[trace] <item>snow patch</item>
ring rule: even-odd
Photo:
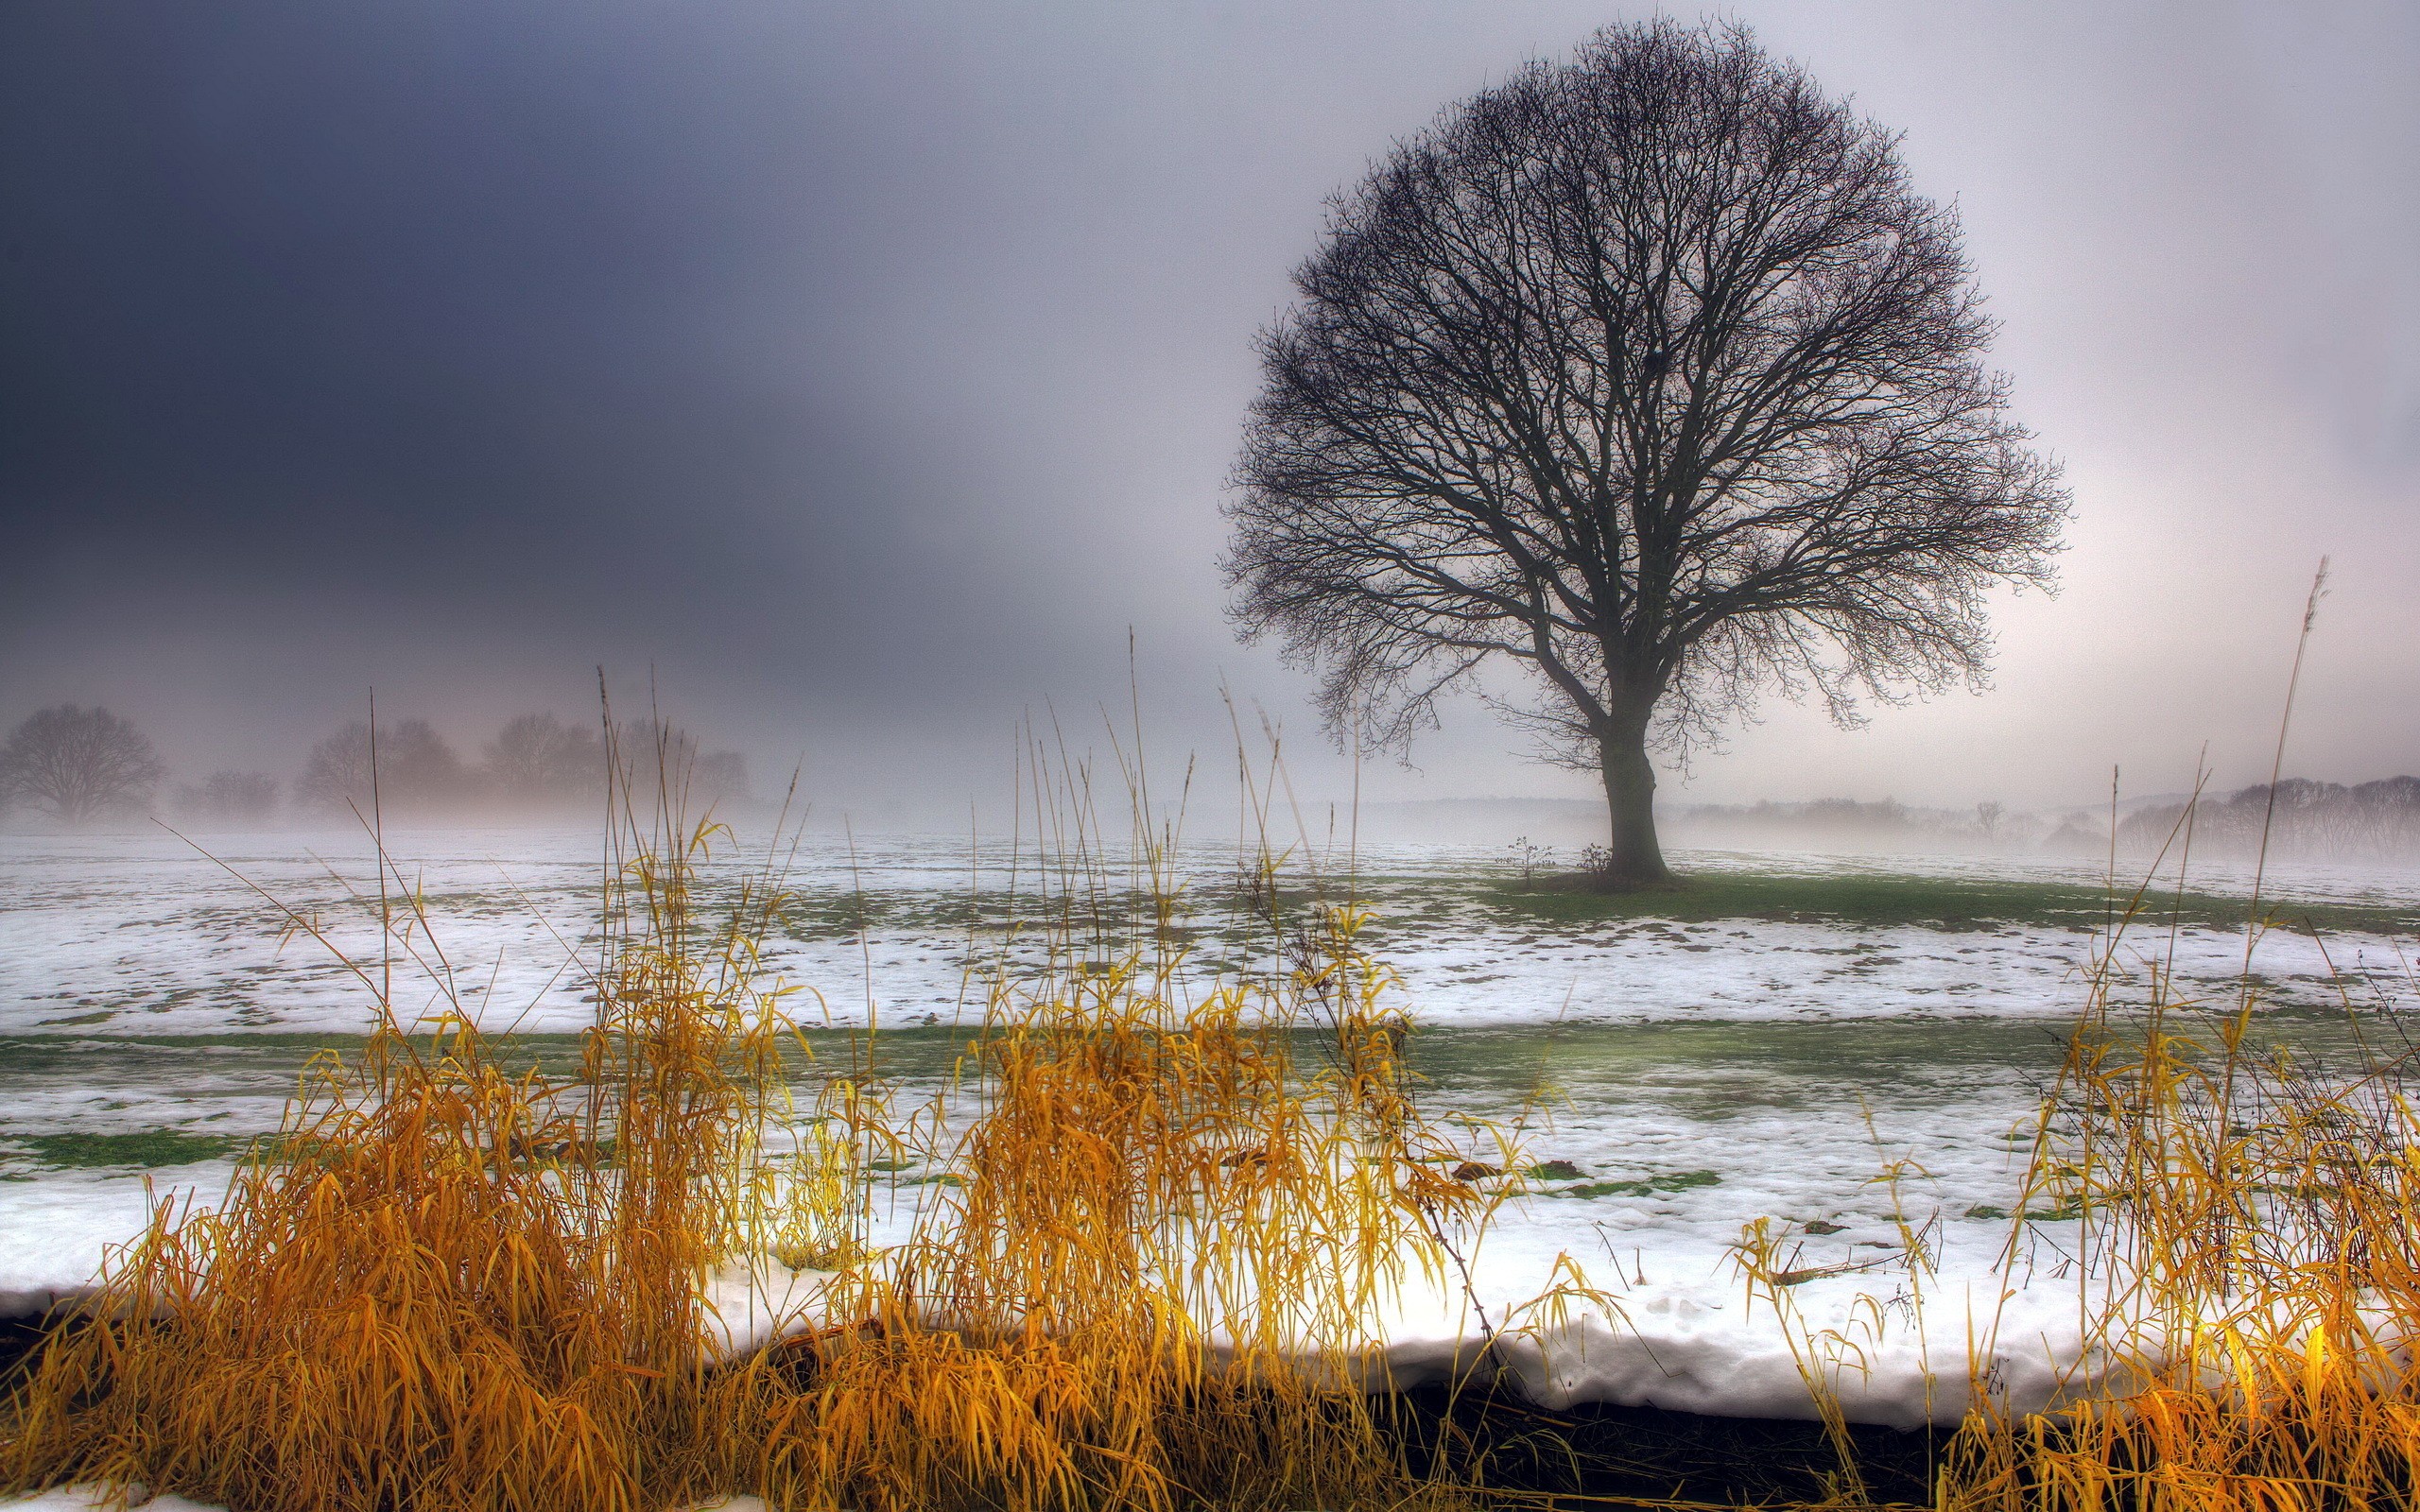
[[[130,1487],[122,1492],[104,1486],[78,1484],[0,1500],[0,1512],[106,1512],[124,1506],[137,1506],[145,1512],[228,1512],[225,1507],[194,1502],[170,1494],[162,1494],[144,1500],[141,1487]]]

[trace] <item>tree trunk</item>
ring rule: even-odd
[[[1653,806],[1656,778],[1646,749],[1646,730],[1644,722],[1612,729],[1599,737],[1600,769],[1609,806],[1611,826],[1608,865],[1599,880],[1612,889],[1668,880],[1671,875],[1664,860],[1656,832]]]

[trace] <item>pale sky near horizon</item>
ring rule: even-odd
[[[1224,482],[1257,377],[1251,346],[1321,232],[1323,198],[1454,100],[1650,6],[1569,3],[1160,5],[472,3],[147,6],[15,0],[0,28],[0,725],[56,701],[103,702],[140,720],[182,779],[226,765],[286,772],[376,684],[381,713],[430,715],[466,751],[524,706],[584,713],[602,662],[627,701],[653,676],[666,707],[769,776],[795,761],[824,807],[937,820],[1006,785],[1017,718],[1054,711],[1079,746],[1127,698],[1129,628],[1156,762],[1230,765],[1221,686],[1284,722],[1297,787],[1340,797],[1351,775],[1317,736],[1302,676],[1233,640],[1216,568]],[[2205,741],[2221,789],[2265,778],[2304,595],[2323,554],[2335,562],[2296,706],[2289,769],[2347,782],[2420,767],[2420,6],[1838,3],[1711,8],[1896,131],[1919,189],[1958,204],[2021,417],[2063,462],[2076,500],[2060,595],[2002,602],[1994,689],[1880,710],[1852,732],[1782,703],[1665,787],[1678,802],[1841,796],[1951,805],[2089,802],[2121,765],[2129,792],[2184,788]],[[1365,764],[1365,798],[1589,794],[1585,780],[1522,760],[1517,739],[1465,704],[1398,765]]]

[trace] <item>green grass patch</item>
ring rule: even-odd
[[[2083,1206],[2071,1200],[2054,1208],[2026,1210],[2021,1216],[2031,1222],[2072,1221],[2083,1216]],[[2010,1215],[2008,1210],[1996,1205],[1986,1204],[1970,1207],[1963,1215],[1968,1219],[1992,1221],[2006,1220]]]
[[[11,1143],[23,1146],[43,1164],[68,1168],[98,1168],[120,1167],[148,1169],[190,1164],[237,1155],[250,1146],[251,1140],[229,1136],[199,1135],[164,1129],[123,1134],[71,1133],[40,1135],[18,1134],[6,1136]]]
[[[1547,1194],[1554,1196],[1587,1199],[1619,1195],[1642,1197],[1718,1185],[1721,1178],[1710,1169],[1660,1176],[1642,1179],[1592,1182],[1560,1189]]]
[[[1503,880],[1483,887],[1490,904],[1501,913],[1562,924],[1634,919],[1685,923],[1734,920],[1927,926],[1946,929],[1985,929],[2011,924],[2097,930],[2126,908],[2130,892],[2112,899],[2098,885],[2043,881],[1974,879],[1870,872],[1820,874],[1707,871],[1662,885],[1612,894],[1592,891],[1575,877]],[[2420,908],[2344,904],[2263,904],[2277,928],[2420,936]],[[2172,918],[2188,928],[2241,930],[2248,913],[2246,902],[2211,894],[2146,892],[2129,930],[2148,933],[2166,928]]]

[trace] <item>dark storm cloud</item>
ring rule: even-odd
[[[95,8],[13,9],[6,111],[9,336],[4,417],[17,593],[38,593],[44,564],[94,552],[129,571],[285,593],[308,586],[527,627],[648,615],[743,630],[743,607],[777,589],[860,611],[878,584],[837,564],[881,559],[916,593],[917,555],[898,549],[914,479],[877,460],[893,443],[836,381],[769,390],[760,373],[769,326],[806,348],[856,259],[828,213],[847,181],[812,94],[734,37],[657,25],[554,26],[512,8]],[[772,510],[812,524],[764,550]]]
[[[1268,172],[1268,148],[1324,114],[1282,20],[1265,17],[1241,55],[1219,55],[1220,25],[1101,8],[1092,12],[488,5],[9,9],[0,84],[0,184],[13,253],[1,286],[0,456],[12,552],[1,630],[21,668],[58,669],[39,696],[100,681],[155,702],[205,683],[217,702],[357,700],[361,684],[550,667],[561,688],[585,664],[667,662],[687,687],[786,703],[782,721],[907,719],[927,744],[958,715],[998,731],[1028,702],[1120,683],[1128,626],[1165,648],[1205,707],[1227,647],[1217,607],[1215,503],[1250,365],[1248,335],[1283,299],[1285,268],[1317,229],[1320,197],[1389,130],[1414,126],[1469,70],[1456,60],[1426,88],[1373,77],[1383,118]],[[1256,95],[1275,77],[1299,99],[1290,114],[1267,113]]]
[[[1019,710],[1123,698],[1127,627],[1141,643],[1147,698],[1180,744],[1216,743],[1221,673],[1304,728],[1297,679],[1231,642],[1219,613],[1218,499],[1254,373],[1249,346],[1322,227],[1321,199],[1449,102],[1631,10],[1596,4],[1156,6],[437,4],[169,7],[12,0],[0,25],[0,721],[60,698],[108,699],[152,721],[176,763],[280,765],[373,681],[406,712],[458,713],[461,741],[523,702],[575,708],[591,665],[645,673],[771,765],[800,749],[835,791],[953,790],[999,765]],[[2023,407],[2080,484],[2067,597],[2008,612],[2000,689],[1835,735],[1785,712],[1707,769],[1721,793],[1920,795],[1923,782],[2073,785],[2020,753],[2071,747],[2082,768],[2247,728],[2274,694],[2227,662],[2275,641],[2250,609],[2289,618],[2306,558],[2345,556],[2339,617],[2366,658],[2340,689],[2333,777],[2419,766],[2420,724],[2360,692],[2419,673],[2408,646],[2409,482],[2420,469],[2420,224],[2409,165],[2420,149],[2420,39],[2408,8],[2381,3],[2296,23],[2260,8],[2051,6],[1972,10],[1878,3],[1740,8],[1767,43],[1899,129],[1922,187],[1961,201]],[[1516,743],[1474,715],[1423,747],[1441,791],[1536,792],[1556,780],[1505,755]]]
[[[1182,36],[1069,17],[1063,52],[1045,26],[879,10],[528,6],[106,8],[11,7],[0,106],[9,242],[0,451],[13,536],[10,635],[194,616],[212,634],[256,634],[295,607],[324,626],[349,604],[382,635],[475,624],[580,662],[658,655],[777,674],[794,693],[948,699],[1010,671],[1036,693],[1072,639],[1114,661],[1125,624],[1166,603],[1134,588],[1148,550],[1168,551],[1201,611],[1216,488],[1249,332],[1278,298],[1291,244],[1316,223],[1317,186],[1273,202],[1293,232],[1230,289],[1204,289],[1198,259],[1222,228],[1184,182],[1233,144],[1200,122],[1154,120]],[[1165,497],[1170,442],[1191,448],[1188,499]],[[1071,622],[1070,596],[1098,600],[1105,612]]]

